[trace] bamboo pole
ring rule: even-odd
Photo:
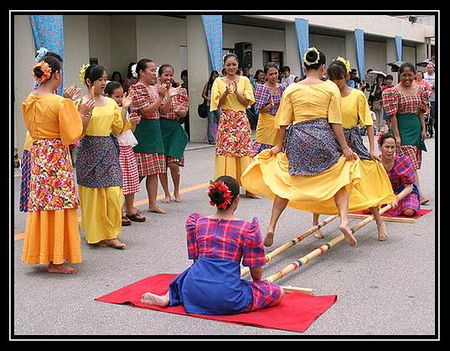
[[[268,262],[276,256],[282,253],[288,249],[323,227],[335,219],[339,217],[339,215],[334,215],[327,217],[324,221],[317,224],[312,227],[294,239],[284,244],[266,255],[266,262]],[[248,274],[250,271],[250,267],[244,267],[241,271],[241,278]]]
[[[327,243],[318,248],[317,248],[308,254],[293,262],[278,272],[272,275],[265,279],[270,282],[276,281],[288,274],[304,265],[319,256],[333,247],[345,239],[343,232]],[[370,215],[370,216],[360,222],[352,228],[352,233],[353,233],[360,229],[370,222],[374,220],[374,215]],[[380,215],[390,209],[391,205],[390,204],[380,209]]]

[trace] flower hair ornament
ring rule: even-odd
[[[80,75],[79,75],[81,83],[84,84],[85,84],[85,75],[86,69],[90,66],[87,64],[83,64],[80,70]]]
[[[349,61],[344,58],[340,56],[339,55],[336,59],[336,60],[341,62],[345,65],[347,72],[350,72],[351,70],[351,66]]]
[[[221,204],[217,204],[210,200],[209,203],[212,207],[213,206],[217,205],[217,207],[222,209],[226,209],[229,204],[231,204],[232,199],[231,194],[231,192],[227,186],[223,181],[219,181],[215,182],[215,183],[211,181],[209,186],[208,189],[208,196],[210,196],[211,192],[215,189],[216,189],[222,192],[224,200]]]
[[[44,74],[40,77],[38,77],[33,73],[33,76],[34,80],[40,84],[41,84],[48,80],[51,76],[52,71],[50,67],[47,62],[43,61],[40,62],[39,62],[33,67],[33,71],[36,67],[40,67],[40,68],[43,73]]]
[[[310,47],[304,54],[303,56],[303,60],[306,64],[311,65],[317,64],[318,63],[320,58],[320,54],[318,50],[314,47]],[[307,54],[312,51],[316,53],[317,53],[317,59],[315,61],[311,61],[311,62],[307,60]]]
[[[42,60],[48,52],[49,52],[47,48],[43,47],[41,47],[36,53],[35,62],[38,62]]]
[[[138,78],[138,76],[136,70],[137,64],[135,64],[131,66],[131,71],[132,75],[134,78]]]

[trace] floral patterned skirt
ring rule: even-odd
[[[245,111],[237,111],[229,109],[223,109],[219,120],[219,124],[216,139],[216,156],[241,157],[249,156],[252,157],[255,155],[254,144],[252,137],[250,125]]]
[[[34,141],[30,149],[31,157],[31,172],[29,184],[30,193],[29,191],[28,211],[39,211],[56,210],[77,208],[79,204],[76,191],[75,179],[68,146],[63,145],[60,139],[43,139]]]

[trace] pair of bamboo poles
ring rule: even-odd
[[[270,282],[274,282],[299,268],[327,251],[338,244],[345,239],[343,232],[327,243],[315,249],[308,254],[296,260],[281,270],[265,279]],[[310,235],[326,225],[335,219],[339,217],[339,215],[333,215],[328,217],[323,221],[312,227],[294,239],[284,244],[273,251],[266,255],[266,262],[268,262],[274,258],[287,250]],[[375,216],[372,214],[351,228],[353,233],[365,226],[367,224],[374,220]],[[312,293],[312,289],[300,288],[286,287],[289,292],[295,290],[302,291],[308,293]],[[249,267],[244,267],[241,271],[241,278],[247,275],[250,271]],[[379,212],[380,215],[392,208],[390,204],[382,208]]]

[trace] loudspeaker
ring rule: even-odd
[[[239,61],[239,67],[242,68],[251,68],[252,66],[252,44],[248,42],[238,42],[240,43],[235,43],[235,53],[238,57]]]

